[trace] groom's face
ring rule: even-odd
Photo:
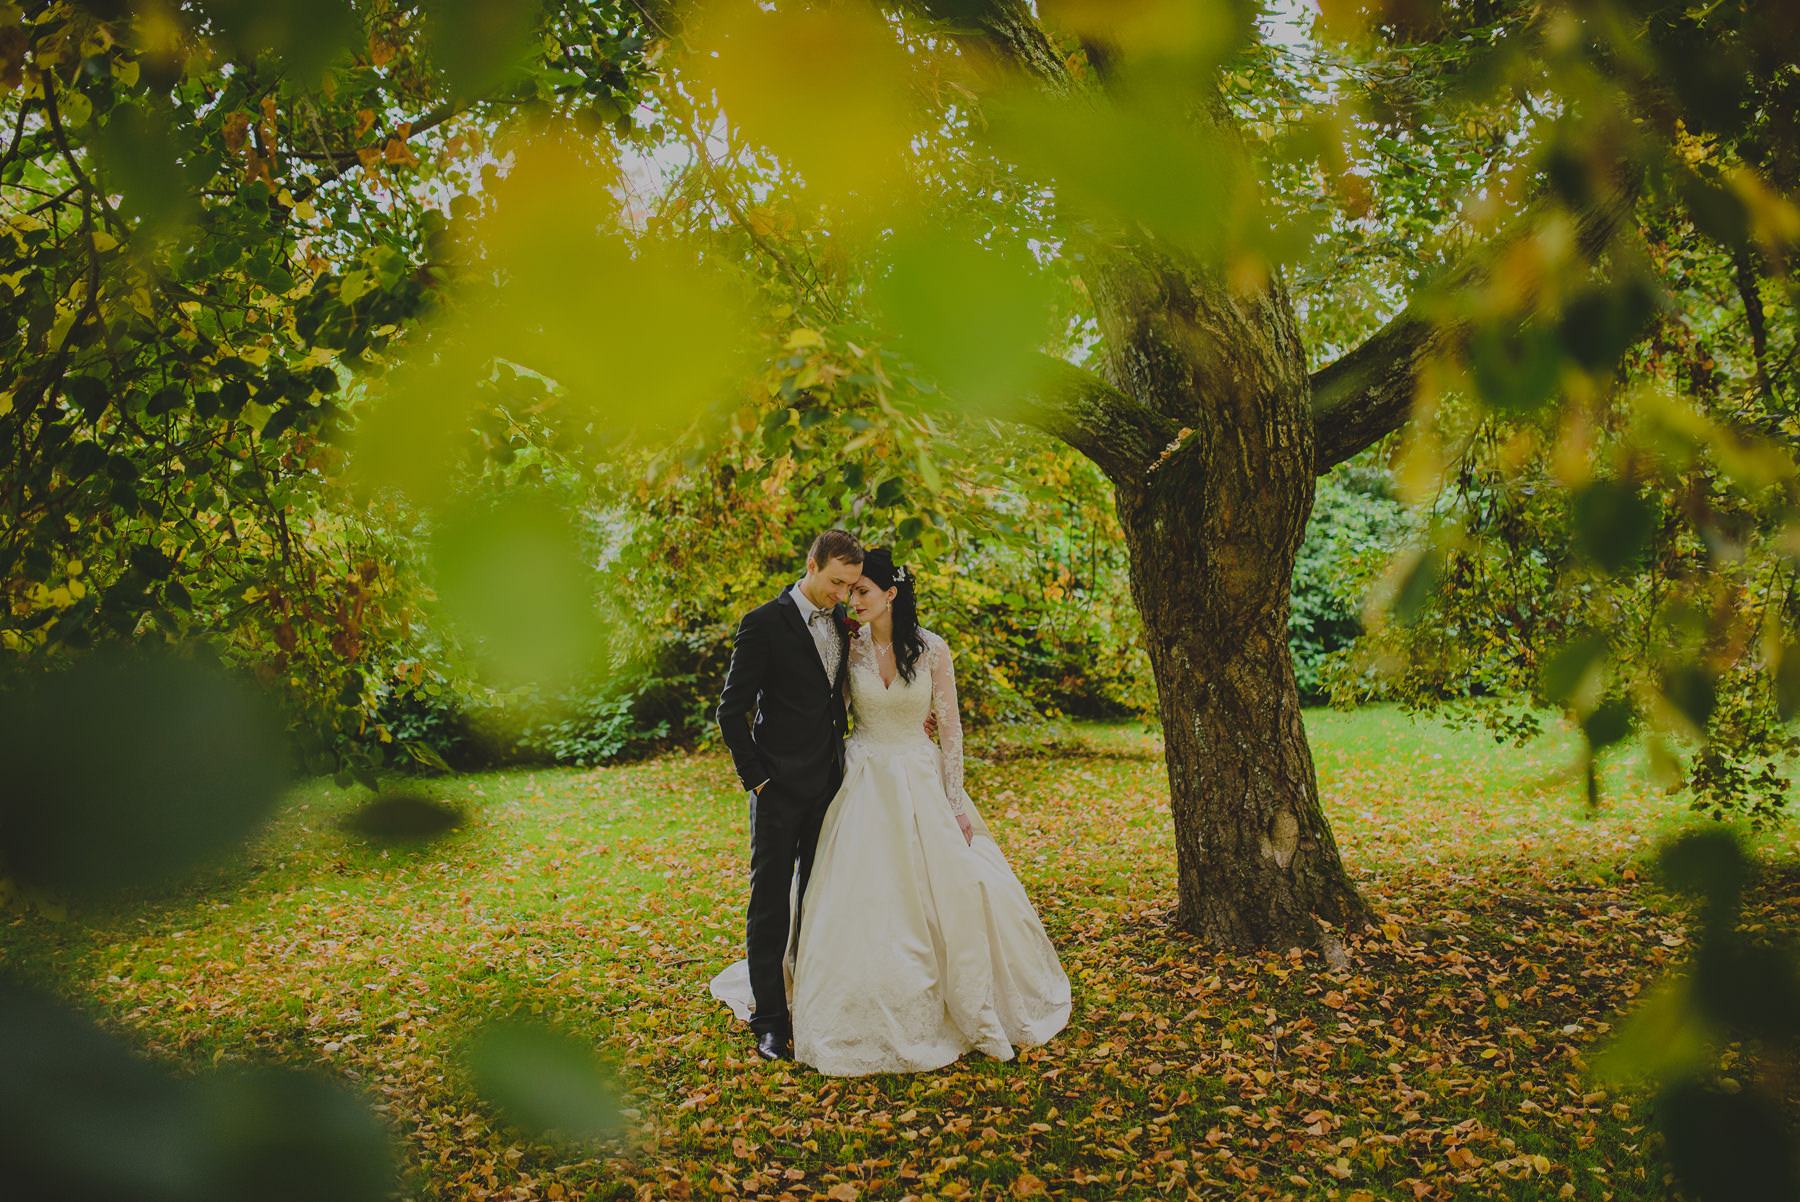
[[[833,557],[822,567],[809,557],[807,561],[807,574],[805,591],[814,604],[824,608],[846,602],[853,585],[861,578],[861,567]]]

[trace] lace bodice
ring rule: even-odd
[[[930,741],[922,728],[927,715],[936,713],[943,788],[953,813],[965,813],[966,801],[963,778],[963,746],[950,650],[944,640],[929,630],[920,630],[926,645],[911,682],[896,673],[891,684],[884,686],[872,637],[864,630],[851,640],[848,682],[854,725],[851,741],[869,747],[915,748]]]

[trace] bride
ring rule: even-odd
[[[850,600],[863,627],[850,644],[847,684],[854,725],[846,746],[845,778],[823,821],[792,956],[791,1008],[795,1058],[831,1076],[933,1070],[973,1049],[1010,1060],[1016,1047],[1042,1045],[1068,1022],[1070,984],[1026,894],[963,788],[962,741],[949,648],[942,638],[918,625],[912,579],[885,548],[870,550]],[[742,1015],[748,1011],[748,981],[741,962],[716,977],[711,990]],[[922,731],[928,713],[936,718],[941,751]]]

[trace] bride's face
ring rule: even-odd
[[[886,612],[897,593],[897,587],[881,591],[871,579],[864,576],[853,585],[850,592],[850,602],[859,621],[866,623]]]

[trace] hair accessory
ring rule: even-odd
[[[893,578],[897,583],[909,579],[907,567],[896,565]]]

